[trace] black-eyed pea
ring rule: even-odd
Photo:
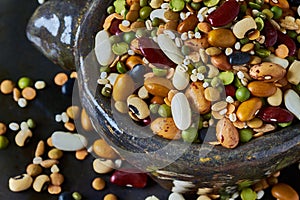
[[[38,144],[37,145],[35,152],[35,157],[39,157],[43,155],[45,150],[45,144],[43,140],[40,140]]]
[[[150,111],[146,102],[141,99],[142,98],[136,97],[132,97],[127,100],[128,107],[130,112],[135,115],[138,119],[143,119],[147,118],[150,114]]]
[[[246,122],[247,123],[247,127],[248,126],[251,128],[259,128],[263,125],[263,121],[259,118],[253,118],[253,119]]]
[[[48,188],[48,193],[51,194],[60,194],[62,190],[61,186],[49,185]]]
[[[29,189],[31,186],[33,181],[32,177],[27,174],[24,174],[20,175],[13,177],[9,179],[9,189],[14,192],[20,192]]]
[[[56,148],[51,149],[48,153],[48,157],[51,159],[56,160],[60,159],[63,155],[63,151],[60,150]]]
[[[41,192],[47,189],[48,186],[50,182],[50,179],[48,175],[42,174],[44,175],[40,175],[36,177],[33,183],[33,189],[37,192]]]
[[[52,173],[50,176],[51,184],[57,186],[63,185],[62,184],[64,181],[64,176],[60,173]]]
[[[43,170],[41,166],[37,164],[29,164],[26,169],[26,172],[29,176],[34,177],[35,177],[41,174]]]
[[[29,129],[25,129],[21,130],[16,134],[15,139],[16,144],[20,147],[22,147],[26,145],[29,141],[32,136],[32,131]]]

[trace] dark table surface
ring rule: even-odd
[[[33,137],[28,145],[22,148],[17,146],[14,141],[15,132],[8,130],[6,134],[9,139],[10,143],[7,149],[0,151],[0,171],[2,172],[0,178],[0,200],[21,199],[35,200],[36,199],[57,199],[58,195],[51,195],[46,192],[38,193],[31,189],[18,193],[11,192],[8,188],[8,178],[14,176],[24,173],[27,165],[32,162],[35,148],[39,140],[46,140],[55,130],[64,130],[62,123],[55,122],[55,115],[65,111],[66,108],[72,104],[71,97],[61,94],[61,88],[53,84],[53,78],[58,72],[62,72],[63,70],[48,60],[30,44],[26,37],[25,30],[27,22],[38,5],[37,0],[0,0],[0,82],[5,79],[10,79],[16,82],[21,76],[27,76],[35,80],[44,80],[48,86],[44,89],[37,92],[37,98],[30,102],[26,108],[21,108],[13,100],[12,95],[6,95],[0,94],[0,121],[8,125],[11,122],[21,123],[31,117],[37,123],[37,127],[33,131]],[[169,192],[163,189],[151,180],[146,188],[142,189],[137,189],[117,186],[109,183],[109,179],[110,175],[100,175],[107,183],[106,188],[102,191],[96,191],[91,188],[91,183],[94,178],[98,176],[92,169],[92,162],[93,158],[91,155],[83,161],[76,160],[74,152],[67,152],[60,161],[59,165],[61,172],[65,177],[65,181],[62,186],[63,191],[77,191],[85,197],[84,199],[101,199],[108,193],[113,193],[117,195],[120,200],[143,200],[146,196],[154,195],[162,200],[168,199]],[[284,170],[283,170],[280,177],[280,181],[287,183],[294,187],[300,195],[300,172],[296,164]],[[262,199],[273,199],[270,195],[270,191],[266,190],[266,196]],[[185,199],[196,199],[196,197],[188,197]]]

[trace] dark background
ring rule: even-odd
[[[24,173],[27,165],[31,163],[34,156],[34,150],[39,140],[46,140],[55,130],[64,130],[62,123],[57,123],[54,119],[55,115],[65,111],[72,103],[71,97],[61,94],[61,88],[53,84],[53,78],[58,72],[62,72],[63,70],[49,61],[30,44],[26,37],[25,32],[27,22],[38,5],[37,0],[0,0],[0,82],[5,79],[10,79],[16,82],[21,76],[27,76],[35,80],[43,80],[47,83],[47,87],[41,91],[37,91],[37,98],[30,102],[26,108],[20,108],[10,95],[6,95],[0,94],[0,121],[8,125],[12,121],[20,123],[31,117],[37,124],[37,128],[33,130],[33,137],[28,145],[22,148],[16,146],[14,140],[15,132],[8,130],[6,134],[10,141],[9,147],[4,150],[0,150],[0,200],[21,199],[27,200],[43,199],[48,200],[53,199],[57,199],[57,195],[51,195],[46,192],[38,193],[32,189],[19,193],[14,193],[8,190],[8,178]],[[108,193],[113,193],[117,195],[120,200],[143,200],[146,196],[154,195],[162,200],[168,199],[169,191],[165,190],[150,180],[148,186],[143,189],[137,189],[121,187],[109,183],[110,174],[99,176],[106,180],[106,188],[102,191],[96,191],[91,188],[91,183],[94,178],[98,176],[92,169],[92,162],[93,158],[90,154],[86,160],[82,161],[76,160],[74,152],[65,153],[59,164],[60,171],[65,177],[65,181],[62,186],[63,191],[77,191],[83,195],[86,199],[101,199]],[[280,181],[287,183],[294,187],[300,195],[300,172],[296,163],[287,169],[283,170],[280,177]],[[262,199],[273,199],[270,195],[270,191],[266,190],[266,196]],[[196,199],[196,197],[188,197],[185,199]]]

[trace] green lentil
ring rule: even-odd
[[[274,15],[272,11],[269,9],[264,9],[263,8],[262,13],[264,13],[268,19],[272,19]]]
[[[295,59],[296,61],[296,57],[294,56],[289,56],[285,58],[287,59],[289,63],[292,63]]]
[[[118,61],[116,67],[117,71],[121,74],[123,74],[127,72],[127,71],[126,67],[124,63],[120,61]]]
[[[115,11],[115,7],[113,6],[109,6],[107,9],[107,13],[109,14],[113,14]]]
[[[281,8],[277,6],[273,6],[273,8],[272,6],[270,10],[273,12],[273,18],[275,19],[279,19],[282,15],[282,9]]]
[[[152,10],[153,9],[149,6],[145,6],[141,8],[139,12],[139,14],[141,19],[145,19],[149,17]]]
[[[239,131],[240,141],[244,143],[250,141],[252,139],[253,135],[253,130],[249,128],[245,128],[240,130]]]
[[[200,116],[198,124],[198,128],[199,130],[203,128],[203,117]]]
[[[187,45],[183,45],[181,48],[181,51],[183,55],[189,55],[190,53],[190,49]]]
[[[162,117],[170,117],[171,115],[171,107],[166,104],[163,104],[159,106],[158,110],[158,114]]]
[[[258,42],[254,42],[254,50],[258,50],[262,47],[261,46]]]
[[[72,195],[73,199],[76,200],[81,200],[82,198],[81,194],[77,192],[73,192]]]
[[[297,33],[295,31],[291,30],[287,30],[287,35],[292,38],[295,39],[297,37]]]
[[[112,89],[108,87],[103,87],[101,91],[101,94],[106,97],[110,97],[112,92]]]
[[[264,58],[268,57],[271,53],[271,51],[266,49],[259,49],[255,51],[256,55],[257,55],[262,58]]]
[[[190,4],[193,9],[196,10],[200,10],[201,6],[201,4],[199,3],[193,2]]]
[[[115,8],[115,12],[119,14],[120,14],[126,10],[125,5],[126,7],[126,0],[115,0],[113,4]]]
[[[207,72],[207,70],[205,66],[203,65],[202,65],[198,67],[197,70],[198,73],[203,73],[203,74]]]
[[[245,188],[242,190],[240,195],[242,200],[255,200],[257,197],[256,191],[255,193],[251,188]]]
[[[254,2],[249,2],[248,4],[250,8],[260,10],[261,6],[261,5]]]
[[[242,87],[243,87],[243,86],[240,79],[236,76],[235,75],[234,82],[235,87],[239,88]]]
[[[207,113],[203,115],[203,119],[206,120],[212,119],[211,118],[211,113]]]
[[[150,112],[154,114],[157,114],[158,110],[160,106],[159,104],[150,104],[149,107]]]
[[[168,71],[167,69],[157,68],[153,68],[152,70],[155,76],[157,76],[162,77],[167,75]]]
[[[135,39],[135,33],[132,31],[128,32],[125,32],[123,35],[123,39],[126,43],[130,44],[133,39]]]
[[[148,1],[146,0],[141,0],[139,1],[140,3],[140,7],[143,7],[148,5]]]
[[[29,118],[27,121],[27,124],[30,129],[32,129],[36,127],[36,125],[33,119]]]
[[[108,66],[101,66],[100,69],[100,74],[101,72],[105,72],[109,73],[110,71],[110,67]]]
[[[7,148],[7,147],[9,143],[9,141],[6,136],[2,135],[0,135],[0,149],[4,149]]]
[[[170,8],[171,9],[175,12],[178,12],[184,9],[185,5],[185,4],[184,0],[172,0],[169,2]]]
[[[119,56],[124,54],[127,53],[128,49],[129,49],[129,45],[125,42],[119,42],[121,43],[116,43],[112,45],[112,49],[113,53]]]
[[[220,0],[203,0],[203,4],[208,7],[212,7],[217,5],[218,4]]]
[[[247,5],[241,5],[240,7],[240,11],[241,13],[245,13],[247,9]]]
[[[296,38],[298,43],[300,43],[300,36],[299,34]]]
[[[160,19],[156,17],[152,20],[152,26],[154,27],[158,27],[160,23]]]
[[[238,101],[242,102],[247,100],[248,99],[249,99],[251,93],[250,92],[246,87],[239,87],[236,91],[235,96]]]
[[[234,79],[234,73],[230,71],[223,71],[225,72],[220,72],[218,76],[219,79],[221,79],[224,85],[228,85],[232,83]]]
[[[137,29],[136,33],[136,37],[139,37],[137,38],[142,37],[144,36],[145,38],[148,34],[148,31],[147,31],[143,29]]]
[[[120,42],[121,42],[121,38],[120,37],[116,35],[112,35],[112,37],[111,35],[109,39],[112,44],[114,44]]]
[[[20,89],[24,89],[25,87],[29,87],[33,86],[33,81],[28,77],[23,77],[18,80],[18,85]]]
[[[248,38],[244,38],[240,40],[241,45],[247,44],[249,41],[249,39]]]
[[[182,131],[182,139],[186,142],[192,143],[193,142],[198,138],[198,129],[194,127],[190,127],[187,129]]]

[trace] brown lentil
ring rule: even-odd
[[[71,122],[66,122],[65,124],[64,122],[64,127],[68,130],[72,132],[73,131],[75,130],[75,124]]]
[[[88,153],[87,149],[80,149],[82,150],[77,150],[75,153],[75,155],[76,159],[80,160],[84,160],[88,155]]]
[[[47,144],[49,147],[53,147],[52,138],[50,136],[47,140]]]
[[[92,183],[92,186],[94,189],[100,191],[98,190],[103,190],[105,186],[105,182],[102,178],[98,177],[94,179]]]
[[[62,72],[59,73],[58,72],[54,78],[54,83],[59,86],[61,86],[65,84],[67,82],[68,78],[67,74],[66,74]]]
[[[105,195],[103,200],[117,200],[118,199],[116,195],[112,194],[108,194],[106,195]]]
[[[20,97],[21,99],[21,93],[19,89],[18,88],[14,88],[13,91],[13,98],[15,102],[16,100],[16,103],[19,99]]]
[[[62,183],[64,182],[64,176],[60,173],[52,173],[50,176],[51,184],[55,186],[59,186],[63,184]]]
[[[60,150],[56,148],[51,149],[48,153],[48,157],[51,159],[56,160],[60,159],[63,155],[63,151]]]
[[[60,194],[62,190],[62,188],[60,186],[50,185],[48,187],[48,193],[51,194]]]
[[[80,108],[77,106],[69,106],[66,111],[66,112],[69,117],[69,118],[73,119],[77,119],[80,115]]]
[[[0,135],[2,135],[6,133],[7,129],[7,127],[4,123],[0,122]]]
[[[0,87],[0,91],[4,94],[9,94],[13,92],[13,89],[15,85],[13,81],[11,80],[3,80],[1,83]]]
[[[27,100],[33,100],[36,96],[36,90],[34,88],[30,87],[27,87],[23,89],[21,93],[23,97]]]

